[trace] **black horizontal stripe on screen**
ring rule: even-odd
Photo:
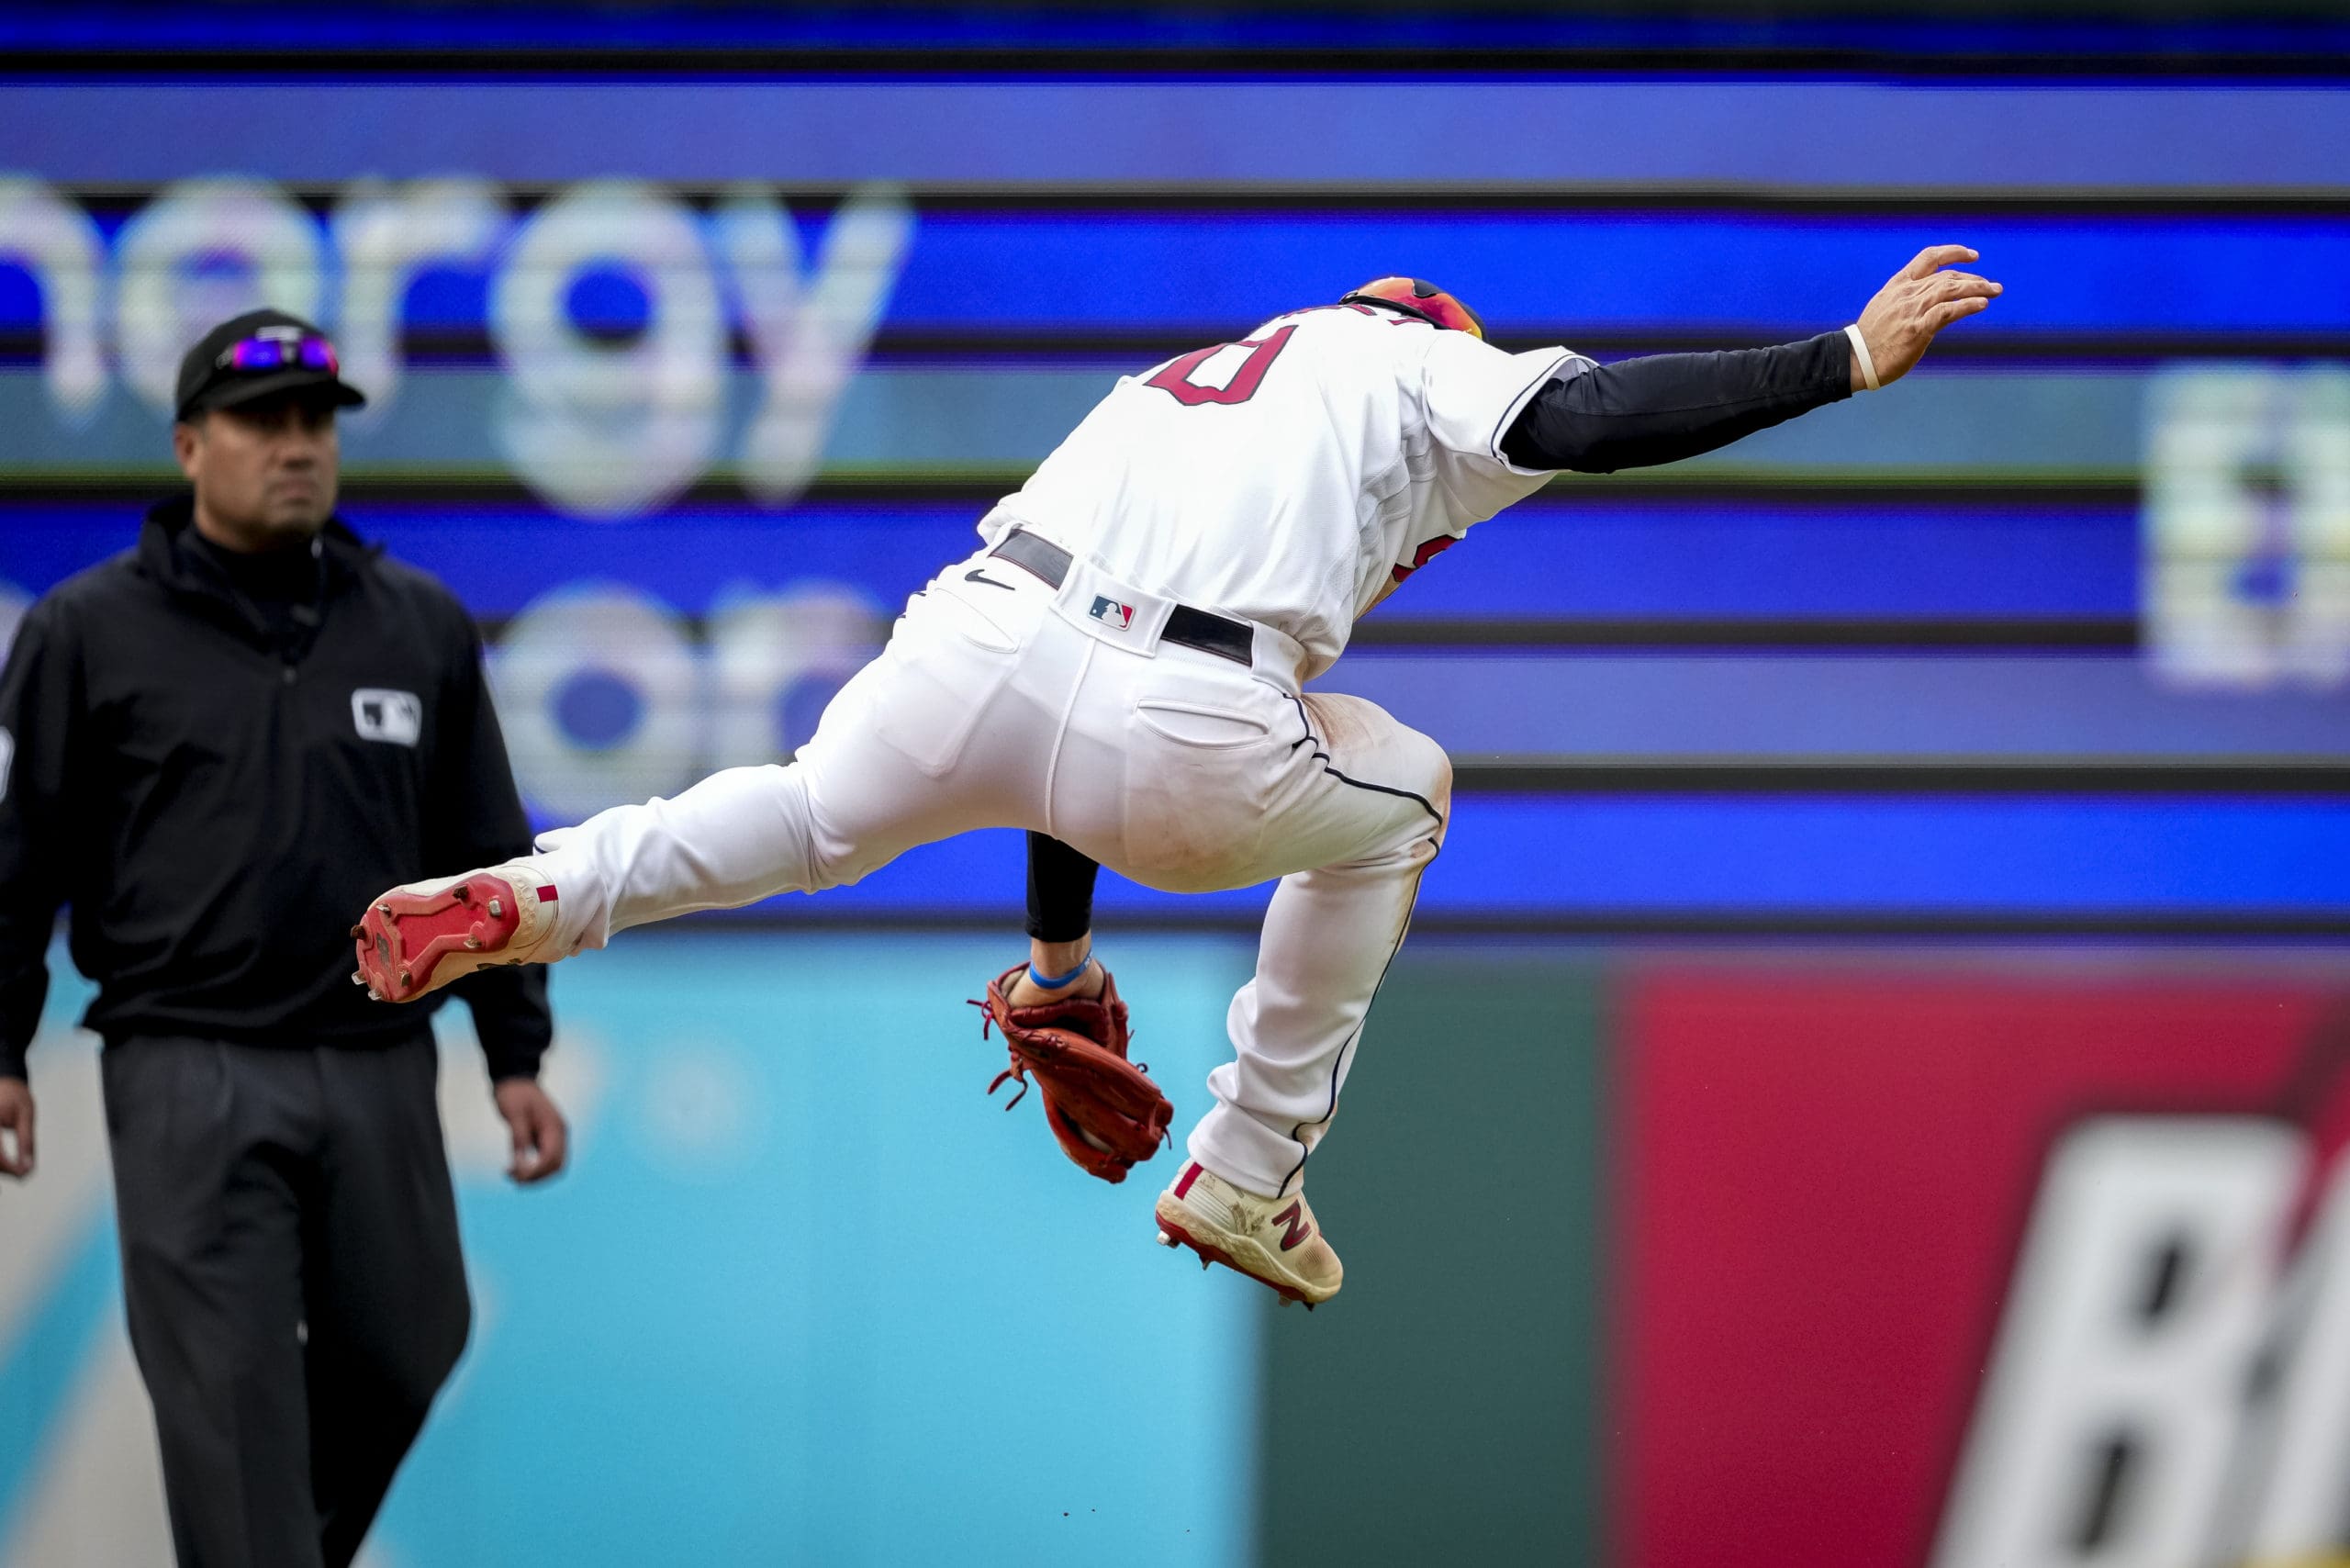
[[[207,70],[252,76],[302,76],[629,80],[670,76],[708,79],[1091,76],[1146,74],[1283,76],[1319,80],[1333,74],[1512,80],[1565,73],[1586,75],[1802,73],[1927,80],[2042,80],[2054,73],[2171,82],[2332,83],[2350,74],[2350,62],[2339,50],[2256,44],[2232,50],[2076,48],[2054,58],[2037,50],[1919,52],[1886,47],[1743,43],[1707,49],[1678,45],[1601,47],[1360,44],[1316,42],[1314,46],[1090,47],[1016,45],[972,48],[856,46],[563,44],[534,40],[527,43],[374,47],[200,45],[170,48],[17,47],[7,69],[17,79],[174,76]]]
[[[1166,214],[1204,218],[1253,214],[1585,213],[1822,217],[2043,217],[2055,221],[2115,218],[2303,218],[2345,221],[2344,186],[1950,185],[1766,185],[1714,182],[1520,182],[1393,183],[1262,181],[1226,184],[1188,181],[1028,184],[974,182],[899,184],[895,187],[917,212]],[[49,188],[103,219],[126,218],[155,197],[160,183],[59,182]],[[842,205],[860,185],[778,182],[765,189],[802,215],[822,215]],[[326,218],[349,196],[347,184],[297,181],[274,183],[274,189],[318,217]],[[519,217],[572,189],[573,183],[498,181],[499,192]],[[664,195],[695,209],[711,210],[737,193],[730,186],[682,180],[657,182]]]
[[[2350,331],[2054,332],[1969,326],[1966,332],[1937,338],[1931,352],[1935,363],[1963,360],[1989,368],[2065,365],[2126,366],[2186,360],[2350,358]],[[1139,369],[1190,349],[1216,328],[1204,322],[1187,329],[1169,327],[1133,331],[975,330],[884,328],[871,342],[869,358],[882,361],[1102,360],[1108,370]],[[1513,321],[1493,335],[1495,345],[1515,352],[1562,343],[1602,361],[1638,355],[1767,347],[1812,336],[1818,324],[1789,323],[1709,331],[1693,329],[1595,330],[1564,319],[1545,324]],[[493,358],[486,335],[410,333],[408,353],[413,360],[487,364]],[[12,334],[0,338],[0,356],[29,356]],[[737,333],[736,361],[750,364],[749,343]]]
[[[1863,622],[1830,620],[1629,620],[1622,621],[1475,619],[1417,620],[1391,615],[1359,623],[1348,644],[1349,651],[1369,654],[1380,649],[1509,651],[1661,649],[1737,652],[1805,650],[1977,651],[2135,654],[2138,647],[2138,622],[2129,619],[1976,621],[1880,619]],[[707,636],[703,617],[679,614],[676,622],[686,636],[698,641]],[[508,618],[485,614],[478,623],[493,640],[503,634]]]
[[[2135,652],[2141,642],[2140,623],[2132,617],[2032,618],[1423,618],[1384,610],[1355,626],[1349,649],[1724,648],[1728,649],[2079,650]]]
[[[1844,937],[1975,938],[2121,937],[2309,939],[2350,935],[2350,915],[2321,911],[2034,912],[1932,912],[1898,909],[1837,911],[1770,910],[1694,912],[1627,909],[1554,913],[1504,912],[1423,912],[1415,916],[1415,931],[1487,935],[1522,934],[1604,937]]]
[[[1456,793],[1610,795],[2094,795],[2176,796],[2243,795],[2350,798],[2350,756],[1586,756],[1456,754],[1453,758]]]

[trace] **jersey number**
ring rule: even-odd
[[[1185,408],[1209,404],[1236,405],[1249,401],[1296,328],[1286,325],[1265,339],[1245,341],[1237,344],[1218,344],[1197,350],[1178,358],[1148,378],[1145,385],[1169,391]],[[1188,377],[1211,357],[1232,346],[1252,350],[1225,387],[1203,386],[1191,381]]]
[[[1392,571],[1392,581],[1399,585],[1417,570],[1425,566],[1437,554],[1448,549],[1459,541],[1459,535],[1446,535],[1428,540],[1418,546],[1409,566],[1398,563],[1393,566]]]

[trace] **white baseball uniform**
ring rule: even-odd
[[[792,764],[722,771],[671,800],[614,809],[543,837],[534,860],[562,890],[558,951],[670,915],[853,882],[914,846],[984,826],[1042,830],[1137,882],[1184,893],[1281,879],[1266,917],[1258,970],[1229,1010],[1236,1059],[1208,1079],[1216,1104],[1190,1137],[1192,1157],[1231,1182],[1269,1196],[1292,1189],[1334,1114],[1357,1036],[1407,924],[1421,874],[1442,844],[1451,770],[1441,747],[1363,700],[1300,690],[1340,654],[1355,620],[1435,553],[1550,476],[1508,464],[1498,444],[1519,409],[1550,377],[1584,364],[1561,349],[1507,355],[1475,338],[1371,307],[1340,305],[1277,317],[1243,341],[1194,352],[1118,384],[1029,479],[980,522],[989,548],[946,571],[910,600],[881,656],[845,685]],[[1168,637],[1178,606],[1232,619],[1248,662]],[[1070,556],[1060,584],[992,552],[1018,529]]]

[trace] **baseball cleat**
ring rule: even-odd
[[[487,967],[551,960],[557,955],[545,951],[558,925],[556,889],[527,862],[510,862],[451,879],[407,884],[380,895],[352,931],[359,967],[352,979],[378,1001],[408,1002]]]
[[[1220,1262],[1270,1287],[1286,1302],[1297,1301],[1311,1308],[1337,1294],[1344,1275],[1340,1260],[1323,1236],[1302,1193],[1269,1198],[1243,1190],[1194,1162],[1188,1162],[1155,1204],[1161,1246],[1192,1248],[1203,1266]]]

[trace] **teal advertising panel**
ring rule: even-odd
[[[1234,1565],[1251,1559],[1260,1309],[1254,1286],[1224,1271],[1203,1276],[1155,1245],[1149,1203],[1179,1156],[1171,1150],[1115,1188],[1086,1177],[1061,1155],[1033,1096],[1008,1114],[984,1092],[1004,1059],[964,1002],[1018,942],[707,933],[636,933],[554,976],[560,1033],[548,1080],[576,1125],[575,1166],[548,1190],[521,1193],[498,1175],[504,1152],[461,1008],[444,1014],[443,1097],[476,1306],[472,1342],[386,1506],[371,1549],[387,1568],[751,1562],[1035,1564]],[[90,1037],[63,1032],[85,993],[62,983],[32,1072],[43,1103],[43,1170],[0,1199],[0,1238],[29,1262],[0,1292],[0,1566],[31,1568],[86,1560],[150,1507],[152,1547],[126,1546],[106,1562],[165,1560],[151,1432],[124,1346]],[[1188,1122],[1205,1106],[1204,1072],[1225,1052],[1222,1016],[1250,956],[1226,939],[1136,938],[1117,944],[1121,984],[1144,1012],[1142,1052]]]

